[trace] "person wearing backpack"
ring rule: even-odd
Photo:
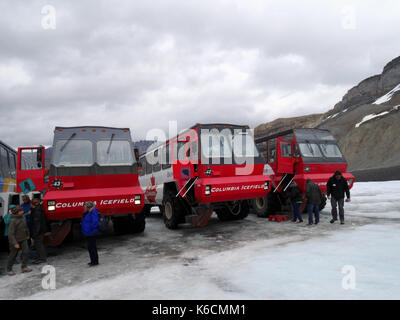
[[[98,258],[98,254],[96,242],[96,237],[99,233],[99,214],[97,209],[92,201],[87,201],[84,206],[84,211],[82,220],[81,225],[82,232],[86,239],[90,258],[90,262],[87,264],[91,267],[96,266],[99,264]]]

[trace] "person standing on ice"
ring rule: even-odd
[[[40,200],[36,198],[32,200],[31,217],[31,235],[34,242],[34,246],[38,255],[38,259],[32,263],[37,264],[45,263],[47,260],[47,255],[46,250],[44,244],[44,235],[46,232],[47,227],[46,223],[47,223],[43,207],[40,202]]]
[[[33,271],[28,266],[29,254],[28,239],[30,239],[30,233],[24,216],[24,210],[21,206],[17,206],[12,209],[12,216],[9,225],[8,233],[9,245],[10,251],[7,264],[7,274],[10,276],[16,275],[15,274],[12,269],[19,250],[23,251],[22,252],[22,264],[21,269],[22,273],[25,273]]]
[[[290,200],[292,204],[294,217],[292,221],[295,222],[298,218],[298,223],[302,223],[303,221],[302,217],[300,213],[300,207],[303,202],[303,197],[301,191],[297,185],[293,180],[289,186],[288,193],[288,195]]]
[[[310,179],[307,179],[306,188],[307,207],[308,215],[308,225],[312,225],[313,223],[313,214],[315,214],[315,224],[319,224],[319,209],[321,202],[322,194],[320,189],[319,186]]]
[[[334,223],[337,219],[337,207],[339,207],[339,215],[341,224],[344,224],[344,198],[346,193],[347,201],[350,201],[350,193],[348,185],[346,179],[342,175],[341,171],[336,171],[334,175],[328,180],[327,187],[327,196],[329,200],[330,198],[332,209],[332,219],[329,223]]]
[[[83,235],[85,236],[87,243],[87,247],[89,252],[90,260],[88,264],[90,267],[95,266],[99,264],[98,259],[98,255],[96,241],[96,237],[99,233],[99,214],[97,209],[92,201],[87,201],[84,206],[84,211],[81,226]]]

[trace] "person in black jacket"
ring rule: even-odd
[[[321,202],[322,196],[321,190],[320,190],[319,186],[310,179],[307,179],[306,188],[307,208],[309,219],[309,225],[313,225],[313,212],[315,215],[315,224],[319,224],[319,210]]]
[[[44,244],[44,235],[47,230],[47,223],[43,207],[40,203],[40,200],[36,198],[32,200],[31,217],[31,235],[34,241],[34,245],[38,255],[38,259],[33,262],[35,264],[45,263],[47,260],[47,255],[46,250]]]
[[[337,205],[339,208],[339,215],[341,224],[344,224],[344,199],[345,193],[349,202],[350,200],[350,193],[348,185],[346,179],[342,175],[341,171],[336,171],[334,175],[328,180],[327,187],[327,197],[331,200],[332,212],[332,220],[329,222],[334,223],[337,219]]]
[[[303,221],[302,217],[300,213],[300,207],[303,202],[303,196],[300,189],[294,181],[292,181],[288,189],[288,195],[290,200],[292,204],[294,216],[292,221],[295,222],[298,218],[298,223],[302,223]]]

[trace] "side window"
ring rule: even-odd
[[[198,142],[199,141],[194,141],[192,142],[191,151],[191,160],[197,160],[199,159]]]
[[[163,149],[162,167],[162,169],[167,169],[171,167],[170,154],[170,144],[167,144]]]
[[[2,147],[0,147],[0,154],[1,170],[2,172],[5,177],[9,177],[10,168],[9,165],[8,153],[7,150]]]
[[[295,158],[299,158],[300,157],[300,153],[299,146],[297,143],[294,143],[294,156]]]
[[[267,141],[265,141],[258,143],[257,146],[259,152],[264,159],[268,158],[267,157]]]
[[[7,158],[5,148],[4,150],[2,146],[0,146],[0,174],[3,176],[5,176],[7,171],[8,171],[7,164]]]
[[[141,170],[139,170],[139,176],[143,176],[145,175],[146,165],[145,158],[143,157],[141,158],[139,159],[141,160],[139,160],[141,164]]]
[[[40,167],[38,160],[37,162],[37,154],[38,150],[36,149],[23,149],[21,152],[21,170],[36,170],[41,169],[41,165]]]
[[[156,164],[153,165],[153,172],[157,172],[161,170],[161,164],[159,160],[158,160]],[[158,149],[154,151],[154,159],[158,159],[161,149]]]
[[[10,163],[10,165],[11,177],[15,179],[16,177],[16,158],[15,154],[9,153]]]
[[[148,173],[149,174],[153,173],[152,172],[152,165],[148,163],[147,158],[145,155],[144,159],[146,163],[145,167],[146,167],[145,171],[147,176]]]
[[[290,142],[282,141],[281,140],[280,145],[281,156],[285,158],[291,158],[292,156],[292,144]]]
[[[277,141],[277,140],[278,139],[272,139],[268,141],[268,163],[274,163],[276,160]]]
[[[187,155],[185,151],[186,142],[177,142],[177,152],[176,156],[177,160],[185,160],[187,159]]]

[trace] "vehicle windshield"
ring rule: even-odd
[[[97,141],[97,163],[102,166],[114,165],[129,166],[134,163],[133,152],[130,142],[125,140],[117,140],[112,139],[108,140]]]
[[[201,133],[201,147],[203,156],[207,158],[230,158],[232,155],[232,149],[230,141],[228,136],[220,133]]]
[[[57,167],[61,167],[64,166],[68,167],[77,166],[89,166],[93,165],[94,161],[93,156],[93,145],[91,141],[87,140],[75,140],[71,139],[58,140],[55,145],[53,160],[53,164]]]
[[[241,129],[224,129],[220,131],[212,129],[213,130],[202,130],[200,138],[201,144],[201,152],[205,162],[210,158],[213,164],[217,164],[221,163],[220,160],[225,164],[241,164],[245,162],[250,158],[256,158],[260,157],[252,135],[248,132]]]
[[[295,130],[296,139],[298,143],[300,151],[303,157],[308,158],[330,158],[343,159],[343,156],[339,148],[336,143],[336,140],[333,136],[329,131],[319,130],[301,129]]]
[[[336,158],[343,157],[343,156],[340,150],[336,144],[326,144],[320,143],[319,145],[325,157],[332,158]]]
[[[317,144],[315,143],[299,143],[299,145],[300,151],[304,158],[305,157],[322,157],[322,154]]]
[[[259,156],[253,137],[248,133],[236,133],[232,138],[232,146],[233,152],[235,157],[257,157]]]

